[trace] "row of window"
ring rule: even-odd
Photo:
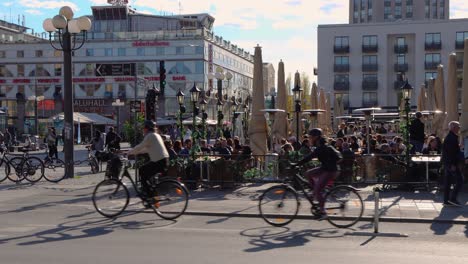
[[[445,0],[438,0],[439,1],[439,5],[437,5],[437,0],[429,0],[425,0],[425,18],[429,19],[431,16],[431,10],[432,12],[432,17],[436,19],[436,18],[445,19]],[[438,18],[438,14],[440,14],[439,16]]]
[[[437,44],[440,46],[441,44],[441,33],[425,33],[425,42],[426,46]],[[365,47],[378,47],[378,37],[375,35],[367,35],[362,37],[362,45]],[[342,48],[346,47],[349,48],[349,36],[337,36],[335,38],[334,47],[338,47]],[[456,42],[462,42],[466,38],[468,38],[468,32],[456,32]],[[401,47],[406,46],[406,39],[403,37],[398,37],[396,40],[396,46]]]
[[[362,95],[362,106],[364,107],[368,107],[377,106],[378,104],[378,96],[376,92],[363,92]],[[349,103],[349,93],[335,93],[335,98],[336,98],[342,102],[344,107],[347,108],[350,106]]]

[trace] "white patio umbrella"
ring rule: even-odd
[[[447,114],[445,120],[443,124],[444,134],[448,133],[448,123],[451,121],[459,121],[458,107],[457,74],[457,70],[456,55],[457,54],[453,53],[449,55],[448,66],[448,75],[447,77],[448,81],[446,101],[446,110]]]
[[[461,118],[460,116],[461,124],[461,136],[464,141],[465,151],[465,158],[468,157],[468,39],[465,39],[464,42],[465,46],[464,47],[464,63],[463,72],[462,95],[462,101]]]
[[[445,108],[445,96],[444,73],[444,69],[443,65],[439,65],[437,69],[437,77],[435,82],[434,97],[435,106],[435,110],[439,110],[443,112],[439,115],[435,115],[434,119],[433,128],[435,134],[441,138],[445,137],[444,136],[444,131],[445,113],[446,109]]]
[[[428,110],[426,105],[427,101],[427,97],[425,85],[423,85],[425,84],[421,85],[419,95],[418,94],[417,110],[420,111]]]
[[[285,112],[279,112],[275,113],[274,120],[272,128],[273,137],[276,143],[279,143],[282,138],[288,138],[288,131],[287,108],[287,93],[286,89],[285,78],[284,64],[281,60],[278,65],[277,96],[277,108],[280,109],[285,110]]]

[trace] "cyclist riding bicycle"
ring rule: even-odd
[[[336,150],[333,146],[328,145],[325,138],[322,135],[322,130],[318,128],[314,128],[308,132],[310,141],[311,141],[312,145],[316,147],[314,151],[296,164],[292,165],[302,165],[308,162],[314,158],[318,158],[321,164],[320,167],[311,169],[306,172],[305,175],[309,180],[311,187],[313,187],[314,200],[318,202],[319,210],[320,210],[318,218],[325,218],[326,216],[324,209],[325,198],[323,192],[328,182],[333,181],[338,176],[339,172],[337,164],[341,162],[342,157],[341,153]]]
[[[127,152],[127,155],[132,155],[143,154],[147,153],[149,155],[150,161],[146,163],[139,168],[139,174],[141,178],[142,191],[148,198],[151,193],[151,190],[148,184],[148,179],[153,176],[164,171],[168,164],[169,155],[165,147],[164,142],[161,136],[155,132],[155,123],[150,120],[145,120],[143,129],[145,137],[142,142]]]

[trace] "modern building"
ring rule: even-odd
[[[351,108],[378,106],[396,109],[399,103],[399,89],[402,84],[402,75],[406,76],[410,84],[414,86],[415,92],[412,99],[414,106],[421,86],[429,79],[436,77],[438,64],[447,65],[449,53],[456,52],[458,57],[458,68],[462,70],[463,50],[463,39],[468,36],[468,19],[448,19],[448,8],[446,8],[444,18],[432,19],[421,18],[408,20],[404,19],[384,22],[371,22],[334,25],[319,25],[318,30],[318,85],[342,98],[344,103]],[[407,4],[412,1],[389,1],[392,7],[401,2]],[[438,8],[443,3],[445,8],[449,5],[448,1],[430,1],[437,2]],[[423,4],[428,1],[414,1],[415,7],[417,3]],[[354,10],[354,6],[350,5],[350,12]]]
[[[118,111],[112,107],[112,102],[118,99],[125,102],[125,107],[121,109],[121,120],[126,120],[130,115],[130,107],[135,101],[143,103],[148,88],[153,87],[159,88],[160,68],[162,62],[166,70],[167,82],[163,98],[159,103],[158,116],[175,115],[179,108],[175,95],[179,90],[185,93],[187,110],[191,111],[189,90],[195,84],[204,91],[209,103],[207,108],[210,119],[216,117],[216,97],[218,90],[217,80],[208,79],[208,73],[218,70],[232,73],[232,79],[221,81],[224,99],[234,94],[245,99],[251,92],[253,73],[253,55],[227,40],[213,34],[214,18],[208,14],[194,14],[165,16],[151,15],[140,13],[124,4],[91,7],[92,28],[88,34],[88,39],[82,48],[73,53],[74,108],[76,112],[92,112],[111,117]],[[39,102],[39,118],[48,118],[61,110],[63,78],[62,53],[53,49],[49,42],[47,33],[32,35],[28,33],[25,27],[3,22],[0,26],[0,105],[8,107],[9,123],[23,130],[20,120],[24,118],[18,113],[18,102],[25,101],[25,109],[24,120],[34,119],[34,102],[26,100],[33,95],[46,97],[44,102]],[[130,65],[135,67],[135,75],[111,76],[101,73],[104,64]],[[137,78],[144,86],[137,85]]]
[[[272,63],[263,63],[263,81],[264,95],[266,96],[274,94],[275,90],[275,69]]]
[[[349,0],[349,23],[352,24],[365,23],[388,22],[400,20],[444,20],[449,18],[449,0]]]

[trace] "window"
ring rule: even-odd
[[[354,0],[353,3],[353,8],[354,10],[358,10],[359,8],[359,0]]]
[[[204,72],[204,62],[202,61],[196,61],[195,64],[195,74],[203,74]]]
[[[409,5],[413,5],[413,0],[406,0],[406,5],[408,6]]]
[[[349,45],[349,37],[345,36],[347,37],[335,37],[335,47],[348,47]]]
[[[363,81],[368,82],[377,82],[377,74],[363,74]]]
[[[43,51],[41,50],[36,50],[35,53],[35,57],[43,57]]]
[[[426,72],[425,75],[425,80],[427,81],[431,79],[436,79],[437,77],[437,72]]]
[[[91,76],[95,74],[93,64],[89,64],[89,63],[85,65],[85,75],[87,76]]]
[[[195,49],[195,54],[204,54],[204,47],[196,46]]]
[[[377,46],[377,36],[373,35],[369,36],[363,36],[363,45],[369,47],[373,47]]]
[[[366,8],[366,4],[367,0],[361,0],[361,10],[367,9]]]
[[[163,47],[156,47],[156,55],[165,55],[165,48]]]
[[[4,51],[0,51],[0,58],[5,58],[6,56],[6,52]]]
[[[62,74],[62,64],[55,64],[54,67],[54,75],[57,76],[61,76]]]
[[[374,106],[378,104],[377,95],[377,93],[375,92],[363,92],[363,106],[367,107],[370,106]]]
[[[348,83],[349,81],[349,75],[347,74],[336,74],[334,77],[334,82],[337,83]]]
[[[109,83],[110,84],[106,84],[105,87],[104,97],[108,99],[109,99],[113,98],[113,85]]]
[[[363,64],[366,65],[377,65],[377,56],[375,55],[368,56],[370,55],[364,55],[363,58]]]
[[[402,0],[395,0],[395,5],[397,6],[401,6],[402,4]]]
[[[397,46],[401,47],[404,46],[405,46],[406,42],[404,37],[398,37],[396,43],[397,41]]]
[[[466,31],[464,32],[457,32],[456,35],[456,41],[459,42],[463,43],[464,41],[464,39],[468,38],[468,32]]]
[[[335,58],[335,64],[338,65],[349,65],[349,57],[347,56],[338,56],[336,57]]]
[[[402,16],[402,7],[400,6],[395,6],[395,19],[400,19]]]
[[[24,51],[22,50],[18,50],[17,53],[17,57],[19,58],[23,58],[24,56]]]
[[[426,54],[425,57],[425,62],[427,63],[440,64],[441,60],[440,53],[432,53],[430,54]]]
[[[137,56],[145,56],[145,49],[143,48],[137,48]]]
[[[137,63],[137,75],[145,75],[145,64],[143,63]]]
[[[184,47],[176,47],[176,55],[183,55],[184,53]]]
[[[407,5],[406,8],[406,18],[412,18],[413,16],[413,6],[411,5]]]
[[[372,0],[368,0],[368,9],[372,9]]]
[[[425,43],[428,44],[437,44],[441,43],[441,33],[426,33],[425,38]]]
[[[105,56],[113,56],[113,52],[112,48],[105,48],[104,51]]]
[[[349,106],[349,94],[347,93],[335,93],[335,97],[336,99],[341,101],[344,107],[344,108],[348,108]]]
[[[426,19],[430,18],[430,0],[425,0],[425,18],[428,18]]]
[[[398,54],[397,57],[397,64],[401,65],[406,63],[406,55],[402,54]]]
[[[56,50],[54,50],[54,57],[61,57],[62,55],[62,51]]]
[[[437,0],[432,0],[432,14],[433,18],[437,18]]]
[[[94,49],[86,49],[86,56],[90,57],[94,56]]]
[[[387,20],[390,18],[391,14],[391,7],[387,6],[385,6],[384,9],[384,19]]]
[[[20,77],[24,77],[25,75],[25,66],[22,64],[18,64],[17,67],[17,76]]]
[[[118,48],[117,52],[118,50],[118,56],[126,56],[126,49],[124,48]]]
[[[445,8],[441,6],[439,9],[440,10],[440,14],[439,18],[441,19],[445,19]]]
[[[384,2],[384,6],[388,7],[391,6],[391,0],[385,0]]]
[[[361,16],[360,20],[361,22],[365,22],[365,17],[366,19],[367,14],[366,10],[362,10],[361,12]]]

